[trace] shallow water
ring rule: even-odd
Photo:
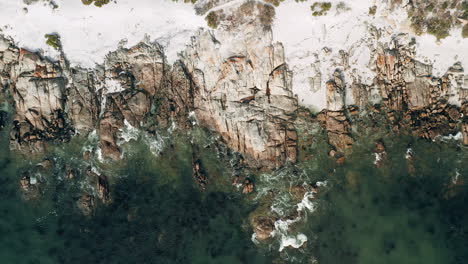
[[[96,163],[97,169],[110,177],[113,203],[107,206],[100,204],[92,217],[83,216],[75,205],[83,190],[81,185],[63,178],[63,164],[83,171],[89,164],[81,160],[83,145],[89,144],[90,140],[77,138],[70,143],[55,146],[46,154],[58,165],[49,173],[44,173],[40,181],[46,182],[42,198],[25,201],[19,191],[19,176],[24,169],[32,167],[35,163],[9,152],[5,132],[1,136],[0,169],[0,234],[0,258],[2,263],[284,263],[366,263],[464,263],[468,253],[467,229],[468,225],[467,190],[464,186],[453,187],[450,183],[458,176],[460,180],[468,174],[466,150],[458,146],[456,142],[429,142],[401,136],[394,136],[385,141],[390,159],[383,168],[374,167],[373,143],[366,141],[356,144],[348,162],[343,167],[337,167],[327,159],[323,142],[316,140],[310,147],[314,157],[274,173],[257,175],[257,195],[245,198],[230,185],[232,168],[220,161],[220,153],[202,131],[192,131],[190,136],[174,136],[158,156],[154,156],[143,136],[125,147],[125,156],[122,162],[111,164]],[[286,248],[278,253],[280,245],[277,237],[273,239],[272,246],[254,244],[251,240],[252,231],[248,225],[248,216],[262,205],[263,194],[272,189],[278,190],[273,205],[285,215],[294,208],[295,201],[285,190],[295,184],[314,182],[327,179],[327,187],[322,189],[313,201],[316,208],[291,227],[291,234],[304,234],[308,241],[299,249]],[[208,191],[200,192],[192,177],[192,144],[187,143],[194,138],[209,178]],[[416,173],[410,174],[405,154],[409,144],[414,152]]]

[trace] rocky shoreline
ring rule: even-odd
[[[104,160],[120,161],[124,155],[120,145],[123,130],[129,126],[154,136],[158,129],[175,129],[187,132],[195,126],[200,126],[219,136],[219,142],[241,156],[238,166],[267,171],[274,170],[296,162],[301,151],[297,128],[305,122],[317,123],[326,131],[330,156],[342,165],[353,148],[353,127],[372,112],[388,120],[393,132],[407,134],[431,140],[441,136],[460,133],[464,145],[468,145],[468,76],[460,64],[454,64],[441,79],[432,76],[432,67],[416,60],[411,41],[407,35],[395,35],[391,42],[382,44],[375,54],[375,77],[372,85],[367,85],[355,80],[346,80],[340,69],[336,69],[332,76],[326,76],[326,109],[313,114],[301,106],[292,91],[293,72],[289,69],[282,44],[273,42],[270,20],[262,16],[268,5],[262,2],[238,3],[224,9],[217,30],[200,30],[192,39],[188,48],[180,53],[180,59],[171,66],[166,60],[165,51],[160,44],[144,41],[131,48],[121,48],[108,54],[104,63],[93,69],[70,67],[64,52],[59,61],[53,61],[38,54],[15,46],[12,40],[0,36],[0,103],[13,106],[14,114],[10,125],[5,111],[0,111],[0,129],[10,128],[10,148],[24,154],[43,153],[51,142],[68,142],[76,135],[98,134],[99,144],[90,155],[101,155]],[[97,191],[97,198],[105,204],[112,203],[112,192],[108,177],[90,169],[85,171]],[[252,224],[259,240],[267,240],[274,229],[274,220],[261,216],[254,219]],[[202,191],[211,183],[195,150],[192,154],[193,177]],[[29,171],[18,179],[21,189],[31,197],[36,196],[37,191]],[[247,195],[255,191],[254,181],[242,175],[234,177],[233,184],[241,186],[241,192]],[[78,203],[83,213],[90,214],[95,206],[95,197],[85,193]],[[381,166],[387,154],[383,143],[376,142],[376,153],[380,158],[376,166]],[[306,192],[318,192],[314,187],[298,188],[302,198]],[[353,104],[348,104],[348,97],[353,98]],[[69,178],[73,178],[74,172],[69,170]],[[348,54],[343,53],[344,63]],[[36,169],[47,169],[46,165]]]

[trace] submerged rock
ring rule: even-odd
[[[83,194],[77,202],[77,206],[84,215],[91,215],[92,213],[95,209],[95,197],[89,194]]]

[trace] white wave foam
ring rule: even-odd
[[[411,159],[413,156],[413,152],[412,148],[408,148],[406,152],[405,157],[407,159]]]
[[[463,139],[463,136],[461,132],[459,132],[455,135],[451,134],[447,136],[439,136],[435,138],[438,138],[443,141],[446,142],[451,140],[460,141]]]
[[[289,233],[289,229],[290,225],[298,222],[304,219],[303,216],[307,216],[307,213],[313,212],[316,210],[316,206],[313,200],[315,192],[317,191],[313,190],[305,193],[301,202],[296,205],[298,214],[299,216],[293,219],[281,220],[283,219],[278,220],[274,223],[275,229],[272,234],[273,237],[278,237],[280,240],[280,245],[279,252],[283,251],[287,247],[299,248],[304,245],[304,243],[308,241],[308,239],[306,235],[302,233],[292,234]],[[318,187],[323,187],[327,185],[326,181],[322,182],[317,182],[316,185]]]
[[[122,140],[121,143],[126,143],[130,141],[131,140],[137,140],[140,134],[140,130],[134,127],[126,120],[124,120],[124,125],[123,129],[119,130],[121,131],[121,136],[120,136]]]
[[[162,136],[158,133],[155,134],[157,135],[149,137],[151,136],[146,135],[144,139],[146,143],[149,147],[150,148],[150,152],[155,156],[159,156],[166,146],[166,140],[169,138],[165,137]]]

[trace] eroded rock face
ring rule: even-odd
[[[292,124],[294,120],[293,114],[297,107],[297,102],[291,91],[291,75],[285,62],[282,44],[272,42],[271,32],[256,14],[260,11],[263,4],[251,4],[252,6],[239,5],[223,12],[230,15],[231,19],[219,26],[219,30],[214,33],[210,31],[200,31],[184,54],[182,59],[198,88],[194,101],[196,117],[202,125],[220,134],[225,142],[233,149],[244,154],[248,163],[255,166],[278,167],[288,161],[295,162],[296,158],[296,147],[297,135]],[[243,9],[248,9],[252,16],[241,16]]]
[[[464,129],[466,121],[462,118],[466,109],[468,94],[467,78],[461,65],[457,63],[450,68],[445,75],[440,78],[435,78],[432,74],[432,66],[420,62],[415,59],[415,47],[411,42],[408,35],[401,34],[396,36],[387,44],[379,43],[371,55],[375,57],[375,76],[373,85],[359,83],[359,78],[352,77],[352,83],[345,83],[345,78],[339,78],[338,69],[327,84],[327,108],[319,118],[327,129],[330,143],[339,154],[351,146],[353,140],[349,136],[351,126],[349,115],[353,116],[359,114],[359,110],[369,110],[378,113],[386,113],[392,125],[394,131],[402,130],[423,138],[433,139],[441,135],[454,134],[461,132],[464,137],[465,145],[468,141],[467,135]]]
[[[68,124],[65,106],[66,102],[66,89],[67,81],[63,74],[59,63],[54,63],[47,60],[32,52],[14,47],[10,42],[2,37],[0,40],[0,81],[2,84],[3,90],[7,89],[14,101],[15,112],[13,129],[11,133],[11,139],[12,147],[16,149],[24,149],[30,151],[41,151],[43,147],[42,142],[46,140],[68,140],[71,134]]]
[[[346,106],[345,101],[346,93],[345,84],[341,73],[338,69],[334,74],[331,80],[327,81],[327,109],[320,114],[319,119],[327,131],[330,145],[336,150],[333,154],[332,157],[337,159],[342,158],[346,151],[346,150],[351,148],[354,141],[351,136],[351,125],[346,113]]]
[[[461,118],[461,106],[467,103],[467,87],[465,83],[464,70],[460,64],[455,64],[442,78],[433,78],[432,73],[432,67],[414,60],[415,53],[405,41],[405,35],[394,39],[388,48],[380,50],[376,62],[377,74],[375,82],[380,91],[384,103],[387,107],[389,115],[398,127],[410,130],[416,135],[424,138],[433,139],[438,136],[459,132],[458,124]],[[397,115],[401,115],[401,119],[395,119]]]
[[[12,142],[20,146],[27,142],[44,142],[50,140],[67,140],[74,131],[87,134],[97,128],[101,143],[102,157],[120,160],[119,140],[122,127],[128,122],[133,127],[150,130],[155,126],[164,127],[175,125],[180,128],[189,128],[192,124],[188,116],[193,112],[199,124],[221,135],[223,141],[235,150],[243,154],[248,165],[274,168],[296,160],[296,146],[297,136],[293,124],[297,103],[291,91],[291,74],[285,62],[283,46],[278,43],[273,43],[270,26],[274,15],[274,8],[259,2],[237,3],[223,11],[223,19],[217,31],[200,30],[182,56],[182,60],[170,66],[166,63],[163,48],[156,43],[143,42],[129,49],[123,48],[109,54],[103,66],[92,69],[69,68],[66,62],[50,62],[33,53],[18,49],[3,40],[1,47],[1,68],[3,73],[2,84],[6,82],[13,95],[17,113]]]
[[[12,97],[16,112],[11,138],[12,146],[22,150],[42,150],[45,142],[53,140],[68,140],[75,132],[86,134],[96,129],[100,138],[102,156],[116,160],[121,158],[120,141],[122,128],[127,125],[150,132],[160,128],[176,127],[184,129],[193,126],[189,116],[194,116],[198,124],[219,134],[224,142],[233,149],[242,153],[248,166],[275,168],[297,160],[297,134],[294,127],[297,99],[292,95],[291,74],[285,61],[283,45],[273,42],[271,28],[274,11],[270,5],[252,1],[245,3],[233,3],[222,10],[217,30],[200,30],[175,64],[169,66],[164,55],[164,49],[158,44],[145,41],[131,48],[120,48],[108,55],[104,64],[93,69],[70,68],[64,58],[57,62],[52,62],[36,54],[15,47],[10,41],[0,38],[0,87],[2,91],[8,90]],[[328,132],[329,142],[333,147],[336,159],[341,157],[353,144],[350,115],[362,108],[375,104],[377,96],[383,100],[384,108],[397,130],[402,129],[408,130],[419,136],[432,139],[439,135],[460,131],[468,144],[467,122],[461,116],[466,116],[467,82],[462,65],[454,65],[444,77],[437,79],[432,77],[432,67],[416,61],[414,51],[404,36],[398,36],[385,47],[376,43],[375,62],[376,77],[373,85],[366,85],[344,78],[338,69],[327,83],[327,108],[319,118]],[[348,54],[342,51],[343,68],[349,66]],[[209,3],[202,0],[197,6],[203,11]],[[5,118],[0,114],[0,127]],[[221,5],[224,1],[212,2]],[[353,103],[346,100],[351,96]],[[4,101],[4,91],[0,100]]]
[[[92,71],[87,69],[76,68],[70,70],[67,77],[72,80],[67,88],[68,106],[68,116],[73,127],[77,132],[86,134],[92,131],[96,128],[99,119],[100,107],[100,100],[96,90],[98,87],[102,86],[103,73],[101,69],[97,69]]]

